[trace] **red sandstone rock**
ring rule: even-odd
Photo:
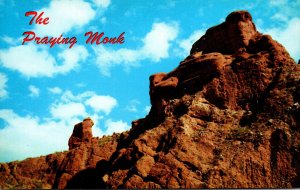
[[[93,136],[92,133],[92,127],[94,124],[90,117],[87,118],[82,121],[84,122],[81,122],[75,125],[74,128],[73,132],[70,138],[68,143],[69,147],[69,151],[70,150],[79,146],[83,142],[90,142]]]
[[[122,188],[149,187],[149,181],[157,187],[168,188],[249,188],[299,187],[300,163],[300,151],[299,116],[299,106],[295,106],[300,100],[299,80],[300,76],[299,67],[289,56],[284,47],[267,35],[263,35],[257,32],[249,13],[242,11],[231,13],[227,18],[226,22],[210,29],[194,44],[190,55],[174,70],[167,74],[161,73],[150,76],[150,92],[152,107],[150,114],[140,122],[135,122],[128,136],[121,140],[125,144],[120,152],[115,152],[116,156],[110,159],[111,167],[107,172],[105,184],[112,188]],[[152,164],[142,164],[145,157],[150,159]],[[170,81],[177,79],[173,86]],[[121,160],[123,165],[117,164]]]
[[[48,179],[47,183],[42,181],[47,187],[54,182],[53,188],[283,188],[300,187],[300,72],[300,68],[288,54],[284,47],[267,35],[260,34],[256,29],[250,14],[244,11],[240,11],[229,14],[224,23],[211,28],[194,44],[190,55],[180,63],[178,67],[169,73],[159,73],[150,77],[150,96],[152,107],[150,112],[145,118],[133,121],[131,131],[99,139],[92,137],[90,130],[92,125],[90,122],[76,125],[69,142],[70,150],[64,154],[63,159],[57,159],[58,167],[48,166],[38,158],[33,159],[30,164],[36,166],[40,163],[44,163],[42,168],[52,168],[49,176],[45,178],[41,177],[44,170],[40,169],[27,173],[25,172],[14,178],[15,174],[27,170],[29,163],[25,159],[22,164],[10,163],[0,165],[0,188],[6,188],[27,187],[36,188],[35,179]],[[36,177],[32,181],[28,180],[34,173]],[[55,153],[52,158],[56,160]]]
[[[248,47],[252,40],[253,40],[261,34],[257,32],[251,16],[247,11],[238,11],[232,13],[228,15],[225,22],[221,24],[211,28],[207,30],[205,35],[200,38],[193,46],[191,50],[191,54],[202,51],[203,53],[218,52],[225,54],[232,54],[238,51],[244,51]]]
[[[52,187],[60,189],[66,188],[70,189],[79,188],[100,188],[101,184],[100,179],[101,171],[98,172],[96,169],[100,167],[106,167],[106,163],[110,158],[112,154],[116,151],[117,145],[118,134],[114,134],[116,135],[105,137],[99,138],[93,138],[88,141],[81,143],[79,147],[74,148],[69,151],[65,158],[62,162],[56,173],[56,177],[54,183]],[[85,125],[90,126],[92,123],[90,118],[86,124],[83,120],[83,126]]]
[[[0,164],[0,189],[50,189],[54,182],[56,172],[65,156],[67,152],[62,152],[35,158],[29,158],[25,160],[21,161],[16,161],[8,163],[4,163]]]

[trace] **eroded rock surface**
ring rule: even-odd
[[[169,73],[158,73],[150,77],[150,94],[152,107],[149,114],[146,118],[135,121],[128,135],[120,139],[119,143],[120,147],[110,160],[110,166],[105,175],[105,183],[108,188],[158,188],[266,188],[299,187],[300,165],[300,132],[299,102],[300,98],[300,69],[282,45],[275,41],[269,36],[258,32],[249,13],[245,11],[239,11],[230,14],[224,23],[209,29],[193,46],[190,55],[175,69]]]
[[[0,163],[0,189],[50,189],[54,183],[56,172],[65,156],[68,152],[61,152],[59,153],[52,154],[45,156],[35,158],[29,158],[22,161],[16,161],[8,163]]]
[[[71,136],[68,143],[69,147],[69,150],[78,147],[83,143],[87,143],[91,142],[93,136],[92,133],[92,127],[94,124],[94,123],[91,118],[88,117],[81,122],[75,125]]]
[[[69,188],[67,189],[81,188],[85,189],[90,188],[99,188],[103,186],[100,180],[101,178],[102,172],[96,168],[106,167],[106,163],[111,157],[112,153],[116,151],[118,135],[116,134],[112,136],[99,138],[92,138],[92,127],[94,123],[91,118],[86,118],[81,122],[75,125],[73,132],[69,140],[69,145],[70,149],[57,170],[53,188],[57,189]]]
[[[210,28],[193,46],[190,55],[180,63],[178,67],[168,73],[158,73],[150,77],[150,98],[152,106],[150,113],[144,118],[132,122],[132,127],[130,131],[99,139],[91,136],[92,121],[87,121],[75,126],[80,131],[74,130],[69,142],[70,150],[64,154],[57,162],[58,166],[50,171],[57,171],[50,178],[49,184],[54,183],[52,187],[57,188],[283,188],[300,187],[300,68],[290,56],[283,46],[267,35],[262,34],[257,31],[250,14],[244,10],[230,13],[223,24]],[[1,165],[1,187],[27,187],[25,186],[2,186],[12,182],[3,182],[8,179],[14,180],[13,163]],[[18,183],[30,183],[30,181],[18,178]],[[20,163],[27,164],[26,160]],[[31,176],[29,173],[22,176]]]
[[[42,156],[37,158],[29,158],[23,161],[18,161],[0,164],[0,189],[35,189],[39,188],[46,189],[57,188],[61,189],[66,188],[72,189],[77,188],[93,188],[93,189],[102,187],[100,181],[97,177],[101,178],[102,173],[96,169],[99,168],[105,168],[110,157],[116,150],[117,146],[117,141],[119,138],[119,134],[115,134],[111,136],[105,136],[101,138],[96,137],[92,137],[92,133],[91,129],[93,125],[91,118],[87,118],[75,125],[73,132],[69,140],[69,144],[70,150],[64,152],[51,154],[46,156]]]

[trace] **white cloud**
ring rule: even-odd
[[[129,129],[130,129],[130,127],[127,123],[122,121],[123,120],[116,121],[112,121],[111,119],[107,119],[109,120],[106,120],[105,125],[107,128],[105,132],[106,135],[110,135],[114,133],[114,132],[118,133],[123,132]]]
[[[73,101],[76,102],[82,102],[86,100],[86,99],[95,95],[96,95],[96,93],[92,91],[86,91],[77,95],[75,95],[70,91],[68,90],[66,91],[62,94],[61,99],[64,102],[69,102]]]
[[[300,35],[299,37],[300,31],[300,18],[293,18],[288,22],[286,27],[284,29],[280,28],[276,28],[262,29],[262,32],[268,34],[269,34],[273,37],[272,38],[276,40],[284,46],[290,54],[292,58],[294,58],[297,63],[300,58]]]
[[[16,45],[18,41],[11,37],[7,36],[3,36],[2,38],[1,36],[1,40],[8,44],[9,45]]]
[[[137,61],[141,58],[138,50],[134,50],[122,48],[117,50],[108,49],[103,46],[99,46],[97,47],[93,47],[94,51],[97,56],[96,59],[96,63],[97,65],[100,69],[100,73],[105,76],[110,76],[110,68],[118,65],[122,65],[125,67],[132,67],[137,66],[136,60]]]
[[[4,98],[8,96],[8,93],[6,89],[6,84],[8,80],[6,75],[2,73],[0,73],[0,99]]]
[[[68,148],[67,144],[69,140],[67,140],[72,132],[74,123],[64,121],[52,122],[54,121],[44,122],[40,122],[39,118],[30,116],[21,116],[17,114],[11,110],[2,109],[0,112],[0,118],[6,122],[6,126],[0,130],[0,160],[5,162],[19,159],[23,159],[29,157],[33,157],[48,154],[57,151],[67,150]],[[73,121],[76,123],[77,121]]]
[[[5,123],[4,129],[0,129],[0,162],[5,162],[15,160],[19,160],[24,159],[28,157],[34,157],[48,154],[53,153],[57,151],[63,151],[68,149],[68,140],[71,135],[75,124],[80,122],[84,118],[80,118],[64,119],[55,121],[51,118],[42,122],[38,117],[34,117],[29,115],[25,116],[21,116],[16,113],[12,110],[4,109],[0,109],[0,117]],[[92,128],[93,132],[93,136],[102,136],[103,132],[97,125],[97,121],[103,118],[102,117],[92,113],[91,117],[95,123],[94,127]]]
[[[176,23],[168,23],[170,24],[162,23],[154,23],[151,30],[146,36],[143,40],[144,44],[144,45],[141,51],[142,51],[142,55],[147,57],[151,59],[156,62],[160,61],[160,59],[169,57],[169,52],[170,42],[176,38],[178,33],[178,27]]]
[[[272,38],[276,40],[283,45],[290,54],[292,58],[294,58],[297,63],[300,58],[300,35],[299,37],[300,29],[300,17],[295,15],[299,15],[300,1],[298,0],[294,1],[286,0],[272,0],[268,2],[269,9],[274,10],[274,14],[269,17],[274,21],[270,28],[264,27],[260,24],[258,25],[259,31],[260,31],[266,34],[271,34]]]
[[[154,23],[150,32],[148,33],[147,34],[143,40],[144,44],[142,50],[145,51],[144,54],[148,54],[149,57],[154,59],[154,60],[158,61],[162,58],[165,58],[169,56],[168,53],[171,41],[175,39],[177,37],[178,33],[178,27],[177,23],[167,23],[162,22],[158,23]]]
[[[79,67],[78,62],[83,61],[87,58],[88,54],[88,53],[87,49],[83,46],[79,45],[81,46],[75,46],[71,49],[66,49],[60,53],[58,55],[59,58],[63,60],[63,64],[57,68],[61,73],[65,73],[77,67],[78,65]]]
[[[94,126],[92,129],[92,133],[94,137],[102,137],[104,135],[103,131],[99,128],[99,124],[98,126],[97,123],[95,121],[94,117],[92,117],[95,125]]]
[[[102,17],[100,20],[101,24],[103,24],[103,25],[107,23],[107,18],[106,17]]]
[[[87,116],[86,110],[84,105],[80,103],[71,102],[69,103],[63,103],[55,104],[51,106],[50,111],[52,115],[53,118],[62,119],[66,120],[69,119],[74,118],[79,116],[83,116],[83,117]]]
[[[5,67],[19,72],[24,75],[28,77],[43,77],[41,76],[51,77],[56,74],[63,74],[68,72],[78,66],[78,61],[84,61],[88,55],[88,53],[84,46],[76,46],[71,49],[66,49],[57,55],[62,60],[62,64],[58,65],[55,58],[46,50],[36,45],[30,44],[28,45],[24,45],[12,47],[8,49],[4,50],[0,50],[1,64]]]
[[[39,97],[40,93],[40,89],[33,85],[30,85],[28,88],[30,92],[29,96],[32,97]]]
[[[85,87],[87,85],[84,83],[77,83],[76,86],[80,88]]]
[[[127,105],[125,109],[130,112],[137,112],[138,110],[137,106],[141,103],[139,101],[134,99],[135,100],[131,100],[128,105]]]
[[[297,15],[298,15],[300,6],[300,1],[298,0],[291,0],[293,1],[285,0],[273,0],[269,1],[269,9],[275,10],[274,11],[274,15],[271,15],[271,19],[275,20],[276,24],[282,24],[281,22],[287,23],[290,20]],[[299,19],[299,16],[298,17]]]
[[[63,35],[74,29],[82,27],[91,21],[95,17],[96,13],[91,7],[90,3],[80,0],[72,1],[74,0],[65,0],[63,1],[51,1],[51,2],[48,8],[44,8],[38,11],[37,13],[44,12],[44,18],[49,16],[49,24],[45,25],[36,25],[36,31],[37,35],[42,36],[47,36],[47,35],[59,37],[62,33]]]
[[[112,110],[112,109],[116,107],[118,103],[116,99],[114,97],[107,95],[99,95],[92,91],[86,91],[82,93],[75,95],[70,91],[68,90],[61,95],[60,104],[65,104],[67,105],[76,103],[78,107],[78,110],[83,110],[84,109],[79,109],[78,103],[79,104],[83,105],[79,107],[83,107],[88,106],[92,108],[95,113],[100,112],[104,112],[107,116]],[[81,115],[85,112],[81,111],[80,115],[81,113]],[[54,107],[52,106],[51,110]],[[59,113],[56,115],[60,115]],[[57,106],[56,103],[55,106]],[[76,111],[79,112],[80,112],[80,111]]]
[[[149,59],[153,61],[153,62],[157,62],[164,58],[169,57],[169,51],[171,43],[177,36],[178,32],[178,27],[176,23],[167,23],[161,22],[159,23],[154,23],[150,32],[148,32],[142,41],[144,45],[138,49],[131,49],[123,48],[116,50],[109,49],[102,46],[93,47],[94,52],[97,56],[96,59],[96,63],[100,69],[101,74],[105,76],[110,76],[110,68],[118,65],[122,65],[126,69],[137,66],[137,62],[142,60]]]
[[[181,40],[179,42],[179,47],[181,47],[183,49],[182,56],[186,56],[190,54],[190,50],[192,46],[199,38],[205,34],[205,31],[199,30],[197,30],[193,32],[187,39]]]
[[[93,0],[94,3],[99,7],[106,8],[110,5],[111,1],[109,0]]]
[[[0,128],[0,162],[10,161],[30,157],[34,157],[68,149],[68,140],[73,130],[73,126],[89,115],[93,120],[95,124],[93,128],[93,136],[101,136],[104,134],[111,134],[114,132],[120,132],[129,129],[130,126],[125,122],[121,121],[106,120],[104,127],[100,128],[99,122],[105,119],[105,117],[87,109],[87,106],[80,102],[87,102],[91,104],[95,110],[100,110],[106,113],[110,112],[116,104],[117,102],[113,97],[97,95],[95,92],[89,91],[74,95],[71,91],[66,91],[61,94],[61,98],[52,103],[50,107],[50,117],[42,119],[38,117],[31,115],[22,116],[9,109],[0,109],[0,119],[5,122],[4,128]],[[62,90],[55,87],[51,89],[55,92]]]
[[[103,132],[100,128],[101,127],[100,123],[100,119],[101,121],[104,117],[103,116],[96,113],[92,114],[89,114],[89,117],[92,118],[92,119],[94,123],[94,125],[92,129],[93,136],[96,137],[96,136],[99,137],[103,136],[104,133]]]
[[[151,106],[147,106],[144,108],[144,112],[147,114],[150,112]]]
[[[270,0],[269,2],[271,6],[280,6],[284,5],[289,1],[287,0]]]
[[[54,70],[56,63],[54,58],[45,50],[37,47],[38,46],[32,45],[28,45],[24,46],[21,46],[11,47],[7,50],[1,50],[0,53],[0,57],[2,61],[3,66],[12,70],[14,70],[18,71],[24,75],[27,76],[34,76],[32,77],[41,76],[52,76],[55,71]]]
[[[87,105],[91,107],[97,112],[102,111],[106,114],[109,114],[113,108],[117,105],[117,100],[114,98],[110,96],[105,96],[93,95],[93,96],[86,100],[85,103]]]
[[[271,18],[272,19],[284,22],[287,22],[288,20],[288,16],[284,14],[280,13],[278,13],[274,14]]]
[[[48,91],[53,94],[61,94],[62,93],[62,89],[58,87],[51,87],[53,88],[48,88]]]
[[[117,100],[109,95],[99,95],[92,91],[86,91],[82,93],[74,95],[71,91],[67,90],[68,91],[63,92],[60,100],[58,104],[53,104],[51,108],[52,112],[53,118],[60,118],[65,119],[69,117],[76,118],[79,116],[83,116],[85,117],[90,116],[93,120],[95,124],[95,127],[93,127],[93,136],[101,136],[108,133],[104,130],[100,129],[101,126],[98,123],[108,115],[117,105]],[[61,112],[67,112],[70,114],[67,116],[61,115]],[[88,107],[92,108],[93,113],[87,111]],[[99,112],[102,112],[106,115],[100,115]],[[72,111],[76,109],[78,111]]]

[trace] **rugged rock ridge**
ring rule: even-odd
[[[284,47],[267,35],[260,34],[253,23],[250,13],[243,11],[237,11],[228,15],[225,22],[208,30],[193,46],[190,54],[176,69],[169,73],[159,73],[150,77],[150,94],[152,106],[150,113],[146,118],[133,122],[133,126],[128,135],[120,139],[118,150],[109,161],[110,167],[106,172],[104,181],[107,186],[113,188],[155,187],[172,188],[220,188],[237,187],[241,188],[252,187],[299,187],[300,175],[299,161],[300,156],[299,151],[300,146],[299,131],[300,124],[299,109],[300,91],[299,86],[300,68],[289,55]]]
[[[89,119],[75,126],[74,131],[69,141],[70,149],[60,161],[55,174],[51,176],[54,188],[193,188],[261,188],[300,187],[300,83],[300,68],[289,55],[284,47],[267,35],[263,35],[257,31],[250,14],[245,11],[237,11],[228,15],[225,22],[209,29],[192,47],[191,54],[169,73],[158,73],[150,77],[150,96],[152,107],[150,113],[144,118],[133,122],[130,131],[110,137],[92,138],[89,131],[93,124]],[[0,180],[0,187],[8,187],[2,185],[7,176]],[[0,165],[0,172],[7,171],[3,169],[5,165]],[[24,181],[19,180],[19,185]]]
[[[106,163],[114,152],[116,152],[118,135],[113,135],[108,137],[98,138],[93,138],[92,131],[92,127],[94,123],[91,118],[88,117],[81,122],[75,125],[73,132],[68,142],[69,146],[69,150],[67,154],[61,163],[56,172],[55,180],[53,184],[52,188],[58,189],[67,188],[91,188],[95,187],[102,186],[101,180],[98,179],[101,173],[99,168],[104,167],[103,163]],[[83,180],[85,184],[81,184]]]
[[[33,189],[31,188],[40,189],[50,189],[54,183],[56,172],[65,156],[68,152],[61,152],[35,158],[28,158],[22,161],[16,161],[8,163],[0,163],[0,189]]]
[[[69,151],[61,152],[35,158],[29,158],[23,161],[18,161],[0,164],[0,189],[34,189],[39,188],[43,189],[58,188],[70,188],[81,187],[80,181],[76,179],[84,177],[90,184],[84,183],[86,188],[98,186],[100,181],[94,176],[98,176],[97,167],[102,167],[101,162],[107,161],[116,150],[117,146],[117,139],[119,138],[119,134],[115,134],[111,136],[105,136],[101,138],[95,137],[92,136],[92,127],[94,124],[91,118],[88,117],[81,122],[75,125],[73,132],[69,139]]]
[[[80,146],[81,144],[85,142],[88,143],[92,141],[92,136],[93,138],[92,132],[92,128],[94,124],[94,123],[91,118],[88,117],[81,122],[75,125],[73,131],[73,132],[68,142],[69,150],[73,149]]]

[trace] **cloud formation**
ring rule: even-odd
[[[10,161],[18,159],[23,159],[27,157],[31,157],[43,155],[53,152],[58,151],[67,150],[67,141],[68,137],[72,132],[72,126],[70,122],[66,123],[66,121],[60,121],[56,122],[52,121],[46,122],[41,122],[39,118],[27,115],[25,116],[21,116],[16,113],[12,110],[6,109],[0,109],[0,118],[6,122],[6,126],[0,130],[0,161]]]
[[[7,88],[6,84],[8,80],[6,75],[2,73],[0,73],[0,99],[4,98],[8,96],[8,91],[7,93],[6,86]]]
[[[97,5],[97,6],[102,8],[106,8],[110,5],[111,1],[109,0],[93,0],[93,3]]]
[[[34,98],[35,97],[39,97],[40,93],[40,89],[33,85],[30,85],[28,88],[30,92],[29,96]]]
[[[0,51],[1,64],[5,67],[12,70],[16,71],[27,77],[51,77],[57,74],[64,74],[74,69],[78,66],[80,61],[85,61],[88,55],[88,52],[84,46],[79,45],[75,46],[71,49],[66,49],[60,52],[57,59],[52,55],[45,49],[37,45],[30,44],[28,45],[23,45],[11,47]],[[63,64],[58,64],[56,60],[60,60]]]
[[[138,107],[141,103],[141,102],[135,99],[131,100],[125,108],[127,111],[132,112],[138,112]]]
[[[186,56],[190,54],[190,51],[192,46],[199,38],[205,34],[205,31],[201,30],[197,30],[195,31],[187,38],[179,41],[178,44],[179,42],[179,47],[183,49],[179,51],[182,52],[180,53],[182,56]]]
[[[290,20],[287,23],[285,28],[276,28],[262,29],[263,33],[269,34],[273,37],[272,38],[276,40],[284,46],[290,54],[292,58],[294,58],[297,63],[300,58],[300,18],[294,18]]]
[[[72,133],[73,126],[89,115],[94,120],[93,135],[95,136],[110,135],[115,132],[121,132],[129,129],[130,127],[127,123],[121,120],[117,121],[106,117],[117,104],[117,100],[111,96],[105,95],[99,95],[92,91],[88,91],[75,95],[70,91],[66,91],[61,93],[61,98],[52,103],[49,109],[50,118],[42,119],[34,115],[20,115],[10,109],[0,109],[0,119],[5,122],[4,128],[0,129],[0,160],[5,162],[28,157],[32,157],[52,153],[56,151],[68,150],[68,139]],[[100,120],[104,121],[103,131],[100,129],[99,124]],[[100,115],[102,111],[105,115]],[[90,107],[94,108],[91,111]],[[15,139],[12,142],[11,139]]]
[[[142,40],[143,44],[141,48],[135,49],[121,48],[117,50],[110,49],[103,46],[93,47],[94,52],[97,56],[96,59],[96,63],[99,68],[102,75],[106,76],[110,76],[110,69],[115,66],[122,64],[126,69],[137,66],[137,62],[143,60],[148,59],[154,62],[158,62],[162,59],[169,57],[169,52],[172,41],[177,37],[178,33],[178,27],[176,23],[170,23],[161,22],[157,23],[154,23],[150,32],[149,31]]]
[[[80,103],[70,102],[68,103],[61,103],[52,105],[50,111],[53,118],[57,119],[61,119],[66,120],[71,119],[75,117],[86,116],[87,114],[84,105]]]
[[[62,1],[51,1],[49,7],[42,9],[36,12],[45,12],[44,17],[49,17],[49,24],[45,25],[35,25],[34,29],[39,36],[59,36],[62,34],[64,35],[70,31],[74,29],[78,29],[83,26],[87,24],[95,17],[96,13],[94,9],[92,9],[91,4],[82,0],[75,0],[77,1],[69,0]]]
[[[293,1],[295,0],[272,0],[267,3],[269,9],[273,10],[274,14],[272,14],[270,18],[272,21],[271,27],[261,27],[260,31],[264,33],[269,34],[276,40],[283,45],[290,54],[292,58],[294,58],[297,63],[300,58],[300,35],[299,37],[300,29],[300,20],[299,16],[300,2],[299,0]],[[262,18],[258,20],[263,20]]]
[[[155,62],[157,62],[164,58],[170,57],[169,56],[169,50],[172,40],[173,40],[177,37],[178,33],[178,27],[177,23],[167,23],[161,22],[159,23],[154,23],[150,32],[145,36],[143,40],[144,44],[141,50],[141,56],[144,56],[150,59]]]
[[[108,115],[111,111],[117,104],[117,100],[114,98],[110,96],[104,96],[94,95],[85,101],[85,104],[91,107],[97,112],[101,111]]]
[[[1,36],[1,40],[9,45],[16,45],[17,41],[13,38],[6,35],[2,37]]]
[[[106,133],[109,134],[113,134],[114,132],[117,133],[125,131],[131,128],[130,127],[126,122],[125,122],[121,120],[119,121],[114,121],[110,119],[108,119],[107,121],[106,119],[105,125],[107,129],[106,128]]]
[[[58,87],[51,87],[53,88],[48,88],[48,91],[53,94],[58,94],[62,93],[62,89]]]

